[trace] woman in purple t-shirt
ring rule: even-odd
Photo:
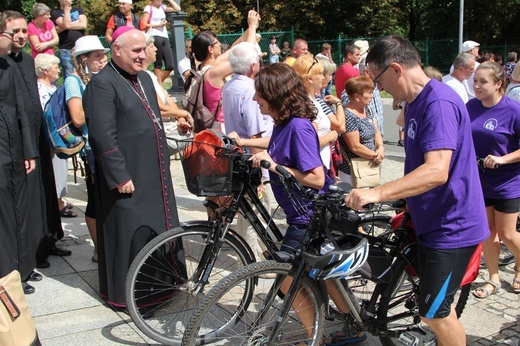
[[[484,62],[475,71],[474,84],[476,98],[469,101],[467,107],[472,123],[472,131],[476,155],[483,159],[480,168],[480,178],[485,201],[488,222],[491,234],[483,244],[483,250],[489,273],[489,279],[485,284],[474,291],[474,295],[478,298],[485,298],[498,292],[501,286],[499,278],[498,265],[500,247],[499,240],[500,238],[515,256],[516,261],[514,269],[515,275],[512,284],[513,291],[520,294],[520,234],[516,230],[516,225],[520,203],[520,104],[504,96],[504,71],[500,65],[494,62]]]
[[[280,164],[295,177],[302,185],[319,190],[326,189],[332,181],[326,176],[325,167],[321,160],[318,137],[315,129],[311,122],[316,116],[316,111],[309,98],[308,93],[299,76],[291,67],[283,63],[276,63],[265,67],[256,74],[255,81],[256,92],[253,99],[258,103],[261,113],[272,117],[275,124],[271,138],[241,139],[232,134],[228,136],[236,138],[239,145],[260,148],[268,150],[253,155],[252,160],[255,166],[259,166],[262,160],[270,162],[270,179],[276,182],[279,178],[275,167]],[[309,219],[307,215],[301,215],[295,210],[282,186],[278,184],[272,184],[273,192],[277,201],[285,212],[288,226],[281,249],[282,251],[293,252],[298,248],[306,232]],[[366,331],[362,331],[356,335],[351,335],[344,329],[333,333],[333,337],[324,341],[348,343],[363,341],[367,336]],[[298,314],[300,321],[313,321],[311,309],[304,309],[306,298],[302,295],[295,298],[294,305],[300,307]],[[332,285],[326,284],[332,299],[336,302],[339,310],[345,313],[349,311],[343,300],[339,299],[339,292]],[[285,291],[290,287],[291,279],[286,279],[281,289]],[[303,322],[306,330],[311,334],[313,325],[307,325]]]

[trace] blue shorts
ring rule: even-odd
[[[466,271],[470,260],[478,245],[457,249],[435,250],[418,243],[417,247],[418,253],[418,264],[420,283],[419,306],[419,312],[420,316],[428,318],[445,318],[450,314],[454,296],[458,289]]]
[[[304,224],[294,224],[288,226],[287,230],[282,243],[281,250],[288,253],[292,253],[296,251],[299,247],[305,235],[308,226]]]

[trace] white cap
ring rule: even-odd
[[[360,49],[360,55],[364,55],[368,50],[369,49],[369,45],[368,41],[364,40],[356,40],[353,44]]]
[[[131,5],[133,4],[132,0],[119,0],[118,3],[122,3],[131,4]]]
[[[98,37],[94,35],[88,35],[80,38],[76,41],[73,53],[72,54],[73,57],[79,56],[79,55],[99,50],[103,50],[106,54],[110,49],[104,47]]]
[[[468,40],[469,41],[465,41],[462,45],[462,52],[467,52],[471,50],[476,47],[480,46],[480,44],[474,41]]]

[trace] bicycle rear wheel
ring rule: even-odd
[[[230,233],[226,234],[224,243],[209,277],[209,283],[198,292],[200,276],[195,276],[197,269],[204,266],[202,258],[205,249],[212,244],[207,237],[211,231],[211,225],[195,225],[175,228],[157,236],[140,251],[130,266],[126,283],[127,308],[132,319],[136,325],[145,335],[162,344],[176,345],[180,343],[186,325],[194,309],[213,285],[230,273],[243,266],[254,261],[244,243]],[[153,317],[146,316],[153,311]]]
[[[289,345],[305,342],[309,345],[319,345],[322,339],[324,310],[319,289],[314,281],[305,275],[296,296],[300,303],[294,303],[286,316],[280,316],[284,303],[279,290],[284,280],[294,276],[292,265],[273,261],[264,261],[251,264],[238,270],[227,277],[211,290],[192,316],[183,339],[182,345],[190,345],[211,343],[215,342],[219,345],[263,345],[271,341],[270,345]],[[250,290],[255,290],[250,301],[244,301],[243,297],[250,296],[244,293]],[[271,335],[276,322],[280,322],[280,327],[276,335]],[[304,315],[308,318],[305,329],[300,318]]]
[[[409,264],[401,260],[396,267],[394,273],[394,278],[388,285],[380,298],[377,317],[380,322],[380,340],[383,346],[404,345],[435,345],[436,341],[434,333],[424,324],[421,321],[419,314],[417,302],[418,290],[418,280],[405,269]],[[410,283],[409,288],[404,289],[403,283]]]

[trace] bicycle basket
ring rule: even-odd
[[[188,190],[192,193],[198,196],[223,196],[232,194],[233,188],[232,181],[233,165],[234,157],[241,154],[234,148],[224,147],[225,143],[221,139],[214,131],[209,130],[205,130],[196,135],[193,139],[177,141],[178,148],[180,155]]]

